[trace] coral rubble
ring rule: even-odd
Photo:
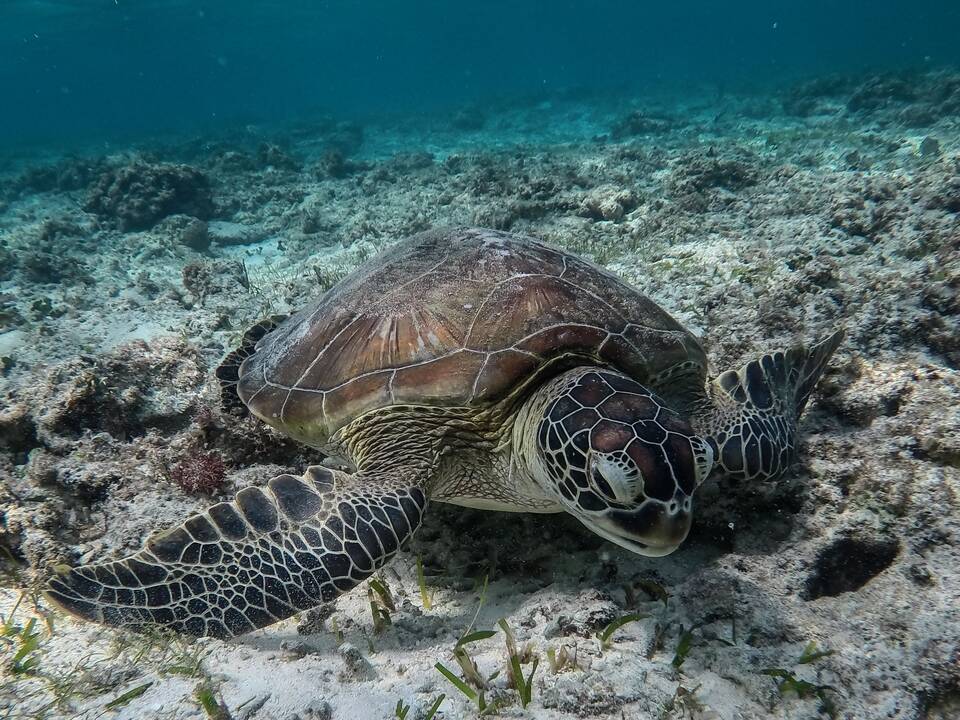
[[[256,321],[292,312],[394,240],[431,226],[475,223],[535,235],[597,261],[653,298],[702,338],[716,369],[846,326],[848,338],[810,404],[795,471],[778,483],[708,482],[699,489],[693,531],[682,549],[665,559],[637,557],[585,531],[572,517],[497,514],[434,504],[419,535],[380,578],[394,608],[377,624],[364,591],[237,643],[203,643],[202,667],[236,718],[389,717],[399,700],[423,710],[444,692],[444,718],[469,717],[474,706],[437,672],[467,630],[488,630],[505,617],[526,660],[541,658],[527,712],[537,718],[689,717],[752,718],[840,717],[915,720],[955,717],[960,695],[960,195],[960,75],[944,72],[816,78],[785,89],[777,98],[735,95],[639,105],[621,98],[465,110],[432,123],[420,117],[367,125],[318,117],[281,129],[171,142],[128,156],[79,155],[17,168],[0,177],[0,545],[27,573],[129,552],[147,536],[215,499],[323,458],[250,418],[220,412],[213,369]],[[42,666],[64,671],[95,649],[100,695],[154,683],[122,713],[196,714],[191,685],[169,673],[169,658],[133,663],[107,652],[112,634],[59,617]],[[467,644],[490,697],[517,698],[504,672],[505,642],[500,635]],[[52,700],[40,679],[16,679],[24,709],[37,712]],[[79,693],[66,699],[62,715],[94,716],[105,698]],[[3,586],[0,613],[8,615],[17,594]],[[604,631],[625,616],[634,616],[604,639]]]

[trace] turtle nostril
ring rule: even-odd
[[[671,515],[675,515],[678,510],[678,504],[675,500],[670,502],[668,507],[668,511]]]

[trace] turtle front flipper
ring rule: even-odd
[[[794,462],[798,419],[830,358],[843,340],[844,331],[837,331],[821,342],[808,347],[796,346],[786,351],[775,352],[751,361],[738,370],[730,370],[719,375],[707,388],[712,404],[694,420],[696,430],[714,444],[715,471],[726,476],[743,479],[776,479]]]
[[[248,411],[235,390],[239,381],[239,370],[244,360],[254,353],[256,345],[260,340],[275,329],[283,321],[289,316],[274,315],[263,319],[245,331],[238,346],[227,355],[216,369],[215,375],[220,385],[221,406],[224,411],[236,415],[245,415]]]
[[[75,568],[51,578],[45,595],[57,605],[83,619],[136,630],[160,625],[193,636],[231,637],[261,628],[334,598],[356,586],[386,563],[419,527],[426,504],[426,493],[418,485],[385,477],[363,477],[312,465],[300,478],[285,474],[272,478],[263,489],[252,487],[240,491],[233,501],[214,505],[181,525],[148,540],[140,552],[119,561]]]

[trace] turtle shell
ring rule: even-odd
[[[595,364],[618,369],[641,382],[680,366],[704,374],[707,360],[697,340],[655,303],[601,268],[537,240],[479,228],[421,232],[392,246],[263,337],[239,369],[238,395],[252,412],[276,428],[310,444],[318,444],[362,413],[397,404],[481,408],[515,401],[545,379],[576,365]]]

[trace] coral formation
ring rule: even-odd
[[[582,216],[594,219],[611,220],[619,220],[628,212],[637,207],[638,201],[634,193],[629,190],[609,185],[595,188],[584,196],[579,212]]]
[[[466,629],[490,630],[506,617],[520,647],[541,658],[527,712],[533,717],[656,717],[698,703],[700,717],[786,718],[819,716],[820,697],[779,694],[777,680],[759,671],[778,668],[825,691],[839,718],[915,720],[956,716],[960,663],[960,506],[960,134],[960,79],[951,72],[819,78],[784,91],[779,106],[766,97],[711,95],[700,104],[646,103],[642,113],[624,115],[634,101],[503,105],[466,134],[446,115],[433,125],[417,118],[359,125],[322,118],[287,129],[160,143],[148,160],[125,161],[93,155],[12,168],[0,180],[0,546],[30,570],[128,553],[145,537],[209,503],[168,480],[179,463],[202,456],[223,462],[222,495],[322,460],[321,454],[280,437],[254,418],[220,415],[212,370],[249,327],[266,316],[290,313],[390,242],[428,226],[479,223],[536,235],[602,264],[652,297],[699,335],[717,368],[845,326],[849,337],[807,411],[796,470],[778,484],[706,482],[697,492],[694,528],[682,549],[667,558],[640,559],[585,532],[573,518],[496,514],[434,504],[422,530],[382,578],[395,600],[390,623],[375,631],[367,596],[356,592],[308,617],[239,644],[204,642],[202,669],[219,679],[219,696],[235,718],[304,717],[308,706],[335,716],[389,717],[398,701],[423,709],[445,692],[444,717],[467,717],[476,708],[434,669],[437,662],[459,669],[451,653]],[[112,636],[57,616],[43,663],[64,674],[88,652],[100,653],[98,694],[70,696],[63,715],[95,714],[132,686],[155,683],[122,712],[144,718],[160,706],[172,717],[198,712],[190,684],[167,672],[170,660],[133,664],[110,654]],[[492,696],[516,698],[504,666],[504,640],[497,635],[466,646]],[[17,711],[37,712],[53,700],[41,681],[17,677]],[[605,647],[595,634],[630,613],[650,616],[620,627]],[[0,611],[7,617],[17,593],[0,587]],[[827,656],[797,664],[811,640]],[[417,559],[430,607],[422,601]]]
[[[717,188],[736,191],[757,183],[758,172],[757,163],[735,157],[718,157],[715,148],[710,148],[705,152],[693,153],[680,159],[678,167],[674,171],[670,184],[675,194],[682,195]]]
[[[944,71],[932,73],[909,72],[877,74],[863,78],[836,76],[812,79],[798,84],[788,90],[782,100],[784,109],[791,114],[805,117],[822,114],[862,114],[912,128],[933,127],[939,120],[960,114],[960,74]]]
[[[616,122],[613,126],[611,132],[613,138],[619,140],[635,136],[655,134],[669,132],[675,128],[676,123],[668,119],[649,115],[641,110],[636,110]]]
[[[48,165],[29,167],[13,180],[9,187],[17,194],[40,193],[53,191],[66,192],[86,189],[88,185],[104,171],[106,164],[102,158],[69,157]]]
[[[114,223],[123,231],[148,229],[166,216],[179,213],[202,219],[210,218],[215,210],[208,177],[200,171],[187,165],[167,163],[149,163],[139,159],[128,164],[111,168],[103,172],[91,187],[84,208]]]
[[[300,170],[302,164],[293,158],[283,149],[278,145],[274,143],[261,143],[257,149],[256,158],[260,166],[267,169],[271,169],[291,171],[295,172]]]
[[[66,440],[78,438],[88,431],[103,431],[119,439],[146,432],[151,428],[175,429],[185,427],[189,421],[188,411],[197,404],[196,386],[204,378],[196,349],[171,337],[148,344],[141,340],[122,345],[110,352],[96,356],[84,355],[57,367],[45,377],[44,383],[33,397],[32,412],[37,434],[48,447],[61,447]],[[178,393],[169,392],[177,387]]]

